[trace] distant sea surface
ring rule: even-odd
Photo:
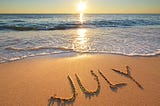
[[[59,14],[44,14],[46,15],[39,14],[35,15],[31,14],[16,15],[8,14],[1,14],[0,17],[0,63],[22,59],[28,57],[43,55],[56,55],[79,54],[83,53],[114,54],[119,54],[131,56],[152,56],[160,54],[160,15],[148,14],[126,14],[122,15],[106,14],[85,14],[83,17],[83,21],[80,22],[79,15]]]

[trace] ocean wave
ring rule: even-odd
[[[139,20],[108,20],[94,21],[89,22],[88,24],[94,25],[100,27],[120,27],[123,26],[121,27],[130,26],[140,26],[155,25],[160,25],[160,21],[147,20],[143,20],[137,19]]]
[[[9,50],[18,51],[36,51],[40,50],[51,49],[65,51],[75,51],[73,49],[61,47],[41,47],[29,48],[30,47],[26,48],[18,48],[12,47],[9,47],[5,48],[5,50]]]
[[[36,27],[32,27],[18,26],[0,26],[0,30],[10,30],[21,31],[25,31],[38,30]]]
[[[107,54],[105,55],[110,54],[117,55],[130,56],[132,57],[133,56],[148,57],[155,56],[159,56],[160,55],[160,51],[152,53],[146,53],[148,54],[140,53],[142,54],[138,53],[140,54],[136,53],[128,53],[130,54],[120,52],[116,52],[112,51],[114,52],[102,51],[92,51],[90,52],[83,52],[81,53],[92,54]]]
[[[29,48],[31,47],[25,48],[18,48],[12,47],[8,47],[4,49],[6,50],[10,50],[18,52],[25,51],[38,51],[45,50],[49,50],[58,51],[56,50],[65,51],[79,53],[92,53],[90,54],[94,53],[92,54],[96,53],[97,55],[97,53],[102,54],[119,54],[129,56],[150,56],[159,55],[160,53],[160,49],[157,49],[157,51],[150,53],[130,53],[120,52],[116,51],[118,52],[114,51],[94,51],[96,50],[92,51],[94,50],[84,51],[78,51],[71,48],[61,47],[37,47]]]
[[[114,55],[118,55],[129,56],[134,57],[134,56],[138,57],[136,56],[145,57],[159,56],[160,54],[160,52],[158,52],[147,54],[139,54],[133,53],[129,54],[117,52],[109,52],[111,53],[102,51],[98,51],[92,52],[94,51],[86,52],[80,52],[72,51],[71,49],[72,52],[49,52],[51,53],[43,52],[35,54],[24,55],[20,56],[6,57],[5,58],[1,57],[0,58],[0,64],[2,63],[15,61],[20,60],[31,57],[42,56],[46,56],[51,55],[55,57],[59,57],[66,56],[64,57],[71,56],[75,56],[77,53],[91,55],[95,54],[98,55],[96,54],[100,55],[102,54],[105,55],[103,54],[109,55],[107,54],[111,55],[109,54]],[[64,50],[70,51],[71,50],[70,49],[61,48],[57,48],[57,49]],[[12,48],[12,50],[16,50],[18,49]],[[36,47],[35,49],[37,49]]]
[[[24,22],[26,21],[20,20],[13,20],[10,22]]]
[[[104,27],[124,27],[139,26],[143,26],[156,25],[160,25],[160,21],[150,20],[144,20],[138,19],[136,20],[107,20],[91,21],[84,21],[84,23],[82,24],[79,22],[72,22],[64,23],[66,22],[52,23],[33,23],[35,24],[27,23],[23,23],[23,21],[19,20],[15,20],[14,19],[14,24],[11,23],[9,25],[7,24],[1,24],[0,29],[1,30],[8,30],[23,31],[40,30],[62,30],[78,28],[87,28]],[[22,24],[18,23],[20,22],[22,22]],[[15,24],[16,22],[17,22],[17,24]]]
[[[67,25],[63,24],[65,25],[61,24],[60,25],[54,26],[42,26],[44,25],[40,26],[36,25],[38,26],[29,26],[31,27],[25,26],[0,26],[0,30],[8,30],[23,31],[32,31],[47,30],[64,30],[69,29],[80,28],[83,26],[81,25],[76,24],[78,25]]]

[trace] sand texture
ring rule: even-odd
[[[0,64],[0,106],[64,106],[72,105],[77,106],[160,106],[160,56],[152,57],[131,57],[116,55],[80,55],[78,56],[62,58],[44,57],[30,58],[13,62],[6,63]]]

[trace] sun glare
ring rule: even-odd
[[[80,22],[82,25],[84,20],[83,19],[83,15],[86,9],[86,5],[87,7],[86,2],[80,1],[80,2],[77,7],[77,9],[80,14]]]
[[[86,3],[81,1],[78,5],[78,7],[77,7],[79,12],[84,12],[86,8]]]

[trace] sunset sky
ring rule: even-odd
[[[0,13],[77,13],[77,6],[80,1],[81,0],[0,0]],[[85,1],[87,4],[86,13],[160,13],[160,0],[82,0]]]

